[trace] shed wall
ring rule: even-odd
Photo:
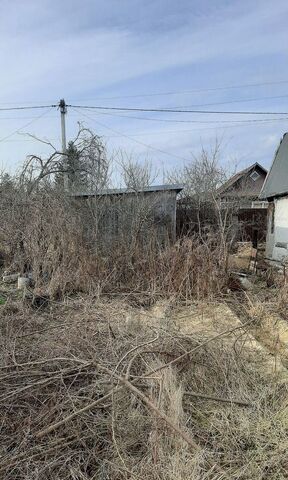
[[[173,190],[172,191],[150,192],[130,193],[119,195],[104,195],[77,199],[81,204],[87,206],[87,211],[91,213],[87,217],[86,223],[89,231],[94,231],[98,240],[98,245],[109,248],[123,241],[129,244],[137,239],[144,243],[152,237],[160,244],[164,244],[168,241],[175,241],[176,235],[176,198],[177,192]]]
[[[282,197],[284,198],[274,199],[274,201],[269,204],[268,213],[268,224],[266,242],[266,256],[274,260],[282,261],[286,257],[288,257],[288,197]],[[273,215],[274,217],[274,230],[273,227]]]

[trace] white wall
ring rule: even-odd
[[[275,260],[282,260],[286,257],[288,257],[288,197],[282,197],[284,198],[274,199],[274,206],[275,209],[274,214],[274,234],[271,229],[272,219],[272,203],[268,210],[268,223],[267,227],[266,250],[266,256]]]

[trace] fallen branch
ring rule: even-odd
[[[243,328],[249,324],[251,324],[254,320],[252,319],[239,326],[233,328],[228,330],[226,330],[209,339],[190,350],[184,353],[176,358],[165,364],[151,371],[144,375],[145,378],[145,376],[149,376],[162,370],[170,366],[172,366],[187,357],[191,354],[194,353],[208,344],[217,339],[235,332],[236,331]],[[144,378],[143,377],[139,376],[141,377],[136,377],[139,378]]]
[[[221,402],[225,403],[236,404],[241,406],[245,406],[249,407],[253,406],[250,403],[243,401],[235,399],[231,399],[220,397],[213,396],[211,395],[194,392],[184,392],[184,395],[203,399]]]
[[[89,363],[85,361],[74,357],[55,357],[53,358],[49,358],[39,361],[33,361],[20,364],[14,363],[15,364],[5,365],[0,367],[0,370],[4,370],[12,368],[21,368],[33,365],[41,365],[46,363],[50,363],[55,361],[65,361],[74,362],[86,365]]]
[[[7,399],[11,399],[12,397],[17,396],[26,391],[30,389],[36,388],[40,386],[46,386],[56,380],[66,376],[66,374],[68,374],[75,371],[75,367],[71,367],[64,370],[57,372],[57,375],[51,376],[47,378],[38,381],[20,388],[18,390],[14,390],[6,395],[2,395],[0,398],[0,401],[6,401]],[[75,373],[79,373],[82,369],[90,365],[89,364],[89,363],[85,365],[81,365]]]
[[[131,349],[125,353],[121,359],[118,362],[116,366],[113,371],[115,374],[119,367],[126,357],[140,348],[147,346],[155,342],[159,339],[159,334],[157,334],[157,336],[153,339],[151,340],[136,346]]]
[[[149,400],[140,390],[129,381],[125,378],[118,375],[108,368],[101,365],[98,365],[101,370],[104,371],[115,378],[121,383],[127,387],[147,405],[151,409],[159,416],[169,425],[171,429],[178,433],[189,445],[191,447],[199,451],[199,447],[192,439],[176,425]],[[106,398],[112,394],[112,391],[103,397],[93,402],[82,409],[75,412],[61,421],[42,430],[36,433],[35,436],[36,438],[40,438],[53,431],[58,428],[65,423],[78,415],[92,408],[100,402],[103,402]]]
[[[176,424],[172,422],[168,416],[164,413],[160,411],[158,407],[141,391],[126,378],[119,375],[114,372],[106,367],[98,363],[98,367],[103,371],[109,375],[114,377],[122,384],[128,388],[133,394],[142,400],[144,404],[166,423],[169,428],[173,431],[179,435],[188,445],[193,451],[200,452],[201,448],[191,437]],[[62,423],[57,421],[57,424],[51,426],[35,434],[36,438],[40,438],[59,427],[59,423]],[[226,473],[222,469],[215,464],[211,465],[207,459],[208,466],[215,468],[225,479]],[[84,409],[83,408],[81,412],[82,414]],[[78,410],[78,415],[80,412]],[[102,399],[103,402],[103,396]]]
[[[87,405],[81,409],[75,411],[63,419],[49,426],[42,430],[37,432],[35,435],[36,438],[41,438],[45,436],[55,430],[59,428],[68,422],[72,420],[83,413],[84,413],[98,406],[99,404],[104,402],[111,397],[112,394],[117,392],[123,388],[122,386],[120,387],[114,387],[109,390],[107,394],[96,400]]]
[[[75,411],[63,419],[49,426],[42,430],[37,432],[35,435],[36,438],[41,438],[46,435],[54,431],[83,413],[84,413],[92,409],[108,399],[109,399],[112,394],[117,392],[123,388],[123,381],[121,386],[113,387],[104,396],[92,402],[81,409]],[[205,342],[199,345],[193,349],[183,354],[182,355],[158,368],[148,372],[142,376],[137,376],[132,382],[128,382],[132,385],[137,382],[141,378],[146,378],[159,371],[170,366],[175,364],[192,353],[219,338],[232,333],[237,330],[243,328],[252,322],[252,320],[250,320],[244,324],[231,329],[227,330],[209,339]],[[115,376],[111,370],[110,376],[112,373]]]
[[[181,436],[191,448],[197,451],[201,450],[194,440],[184,431],[180,429],[180,427],[172,422],[168,416],[159,410],[157,406],[141,391],[134,385],[128,380],[124,377],[118,375],[106,367],[99,365],[99,368],[108,374],[115,378],[129,389],[147,405],[150,409],[156,413],[156,415],[163,419],[170,428]]]
[[[0,471],[3,471],[7,469],[15,466],[21,464],[21,463],[30,461],[42,456],[43,455],[43,451],[33,454],[29,456],[29,452],[25,451],[19,454],[11,459],[10,462],[4,463],[0,466]],[[77,437],[75,438],[71,438],[73,439],[67,441],[67,439],[62,439],[59,441],[55,442],[56,444],[51,447],[47,449],[46,447],[45,451],[46,456],[54,452],[54,451],[59,449],[59,446],[63,448],[72,444],[80,440]],[[38,445],[37,448],[41,448]],[[31,449],[35,451],[35,448]]]

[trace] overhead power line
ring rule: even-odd
[[[185,161],[189,161],[183,157],[176,154],[173,154],[164,150],[158,148],[151,145],[135,139],[134,137],[145,135],[151,135],[151,132],[140,133],[134,134],[127,134],[115,129],[110,127],[105,124],[86,114],[74,107],[70,107],[76,112],[77,112],[84,117],[92,121],[117,135],[110,136],[104,135],[104,137],[109,138],[115,138],[119,137],[126,138],[153,151],[159,152],[173,158],[177,158]],[[152,135],[162,135],[168,133],[181,133],[181,130],[167,132],[163,131],[164,132],[152,132]],[[182,132],[187,132],[185,133],[192,132],[198,130],[207,130],[215,128],[214,127],[210,127],[206,128],[189,130],[182,130]],[[218,128],[238,127],[242,125],[237,124],[232,124],[233,120],[230,125],[226,125]],[[264,124],[262,119],[257,122]],[[278,121],[281,119],[270,119],[273,120]],[[288,118],[284,118],[281,120],[288,120]],[[101,111],[101,116],[103,113]],[[269,119],[266,120],[269,121]]]
[[[102,112],[94,112],[98,115],[103,115],[115,117],[119,118],[123,118],[135,120],[146,121],[170,123],[199,124],[231,124],[231,122],[235,123],[244,124],[257,123],[261,123],[277,121],[287,121],[288,117],[266,118],[262,118],[239,120],[189,120],[191,119],[185,120],[174,119],[160,118],[156,117],[154,118],[142,116],[138,116],[121,114],[101,111]]]
[[[116,107],[98,106],[76,105],[69,104],[66,106],[79,109],[88,109],[119,111],[145,112],[164,113],[188,113],[211,114],[250,115],[288,115],[288,112],[274,112],[264,111],[266,112],[258,111],[227,111],[205,110],[192,110],[184,109],[156,108],[128,107]]]
[[[236,123],[230,122],[229,124],[221,125],[223,124],[218,124],[214,126],[189,129],[165,130],[161,130],[156,131],[154,130],[145,132],[129,133],[129,135],[120,133],[117,135],[103,135],[104,137],[109,138],[116,138],[124,136],[134,141],[134,137],[149,136],[161,136],[169,134],[179,134],[184,133],[201,131],[225,129],[240,128],[247,125],[244,123]],[[93,117],[85,115],[85,117],[90,119],[94,121],[100,125],[109,128],[105,125],[97,121]],[[256,126],[265,126],[267,123],[259,122]],[[80,111],[79,113],[84,116]],[[288,121],[288,118],[284,120]]]
[[[43,117],[50,112],[51,108],[50,108],[40,115],[24,125],[20,127],[16,130],[12,132],[4,137],[0,139],[0,142],[4,142],[5,141],[11,137],[18,133],[21,133],[21,129],[22,131],[24,127],[25,128],[29,126],[35,122]]]
[[[210,106],[222,105],[226,105],[234,103],[242,103],[253,102],[257,102],[265,100],[270,100],[286,98],[288,97],[287,93],[283,95],[271,96],[258,97],[250,98],[245,98],[235,99],[223,101],[213,102],[207,103],[195,104],[184,106],[169,107],[169,108],[178,109],[194,108]]]
[[[145,112],[160,113],[186,113],[213,114],[219,114],[242,115],[288,115],[288,112],[280,112],[258,111],[227,111],[194,109],[190,109],[189,106],[185,107],[169,108],[154,108],[132,107],[119,107],[96,105],[97,106],[82,105],[66,104],[67,107],[71,107],[79,109],[89,109],[117,111]],[[7,107],[1,107],[0,111],[29,110],[36,109],[59,108],[59,104],[52,104],[50,105],[39,105]],[[200,107],[206,104],[198,105]],[[227,102],[220,102],[219,104]]]
[[[245,88],[256,87],[260,87],[264,86],[275,85],[288,84],[288,80],[282,80],[282,81],[255,83],[225,86],[221,87],[193,89],[189,90],[179,91],[155,92],[149,93],[143,93],[139,94],[118,96],[104,97],[95,97],[104,100],[110,100],[130,98],[138,98],[159,96],[182,95],[188,95],[196,93],[206,92],[221,91],[225,90]]]
[[[111,100],[129,98],[134,98],[151,97],[158,96],[181,95],[189,95],[195,93],[219,91],[235,89],[248,88],[261,87],[277,85],[283,85],[288,84],[288,79],[278,81],[256,82],[232,85],[218,86],[220,87],[197,88],[189,90],[170,91],[162,92],[141,93],[129,95],[105,96],[97,96],[92,99],[95,100],[96,98],[104,100]],[[42,107],[41,103],[49,102],[49,100],[44,100],[36,102],[26,101],[22,103],[27,104],[40,103],[39,108],[43,108]],[[0,105],[17,105],[18,102],[2,102]],[[50,106],[57,107],[60,105],[47,105]],[[91,100],[85,99],[86,102]]]
[[[232,123],[228,125],[217,125],[213,127],[212,126],[208,127],[202,127],[198,128],[198,127],[191,129],[164,130],[152,131],[133,133],[129,133],[129,138],[131,137],[152,136],[161,136],[169,134],[194,133],[192,132],[202,131],[206,131],[211,130],[218,131],[219,129],[224,130],[230,129],[233,128],[240,128],[244,126],[240,124],[234,124]],[[120,134],[118,135],[108,135],[110,136],[104,135],[104,137],[113,138],[121,137],[122,135]],[[262,124],[258,124],[258,126],[264,126],[263,122]]]
[[[54,104],[50,105],[43,105],[25,106],[20,106],[0,108],[0,111],[7,111],[22,110],[41,109],[54,108],[60,106],[57,104]]]
[[[136,139],[113,128],[109,127],[101,122],[98,121],[88,115],[83,113],[84,112],[79,112],[82,116],[87,118],[92,121],[101,126],[124,138],[126,138],[132,141],[149,149],[166,155],[173,158],[177,158],[185,161],[189,161],[187,159],[183,157],[176,154],[172,154],[166,151],[145,143]],[[71,107],[77,112],[78,111],[75,107]]]
[[[234,99],[225,101],[209,103],[195,104],[182,107],[183,106],[177,107],[172,107],[177,109],[186,108],[193,108],[211,106],[221,105],[225,105],[235,103],[257,102],[257,101],[268,100],[286,98],[288,97],[288,95],[284,95],[272,96],[260,97],[244,99]]]

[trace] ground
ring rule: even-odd
[[[252,276],[247,269],[247,256],[241,252],[250,283],[249,290],[231,291],[211,300],[179,302],[162,298],[149,306],[143,306],[131,296],[100,297],[91,295],[76,295],[63,301],[51,301],[36,308],[14,286],[2,284],[0,294],[3,301],[0,307],[1,335],[1,428],[0,475],[7,480],[48,480],[56,478],[65,480],[120,479],[185,480],[216,479],[225,478],[243,480],[285,480],[288,469],[286,452],[288,447],[287,399],[288,381],[288,325],[286,315],[286,288],[267,287],[265,276]]]

